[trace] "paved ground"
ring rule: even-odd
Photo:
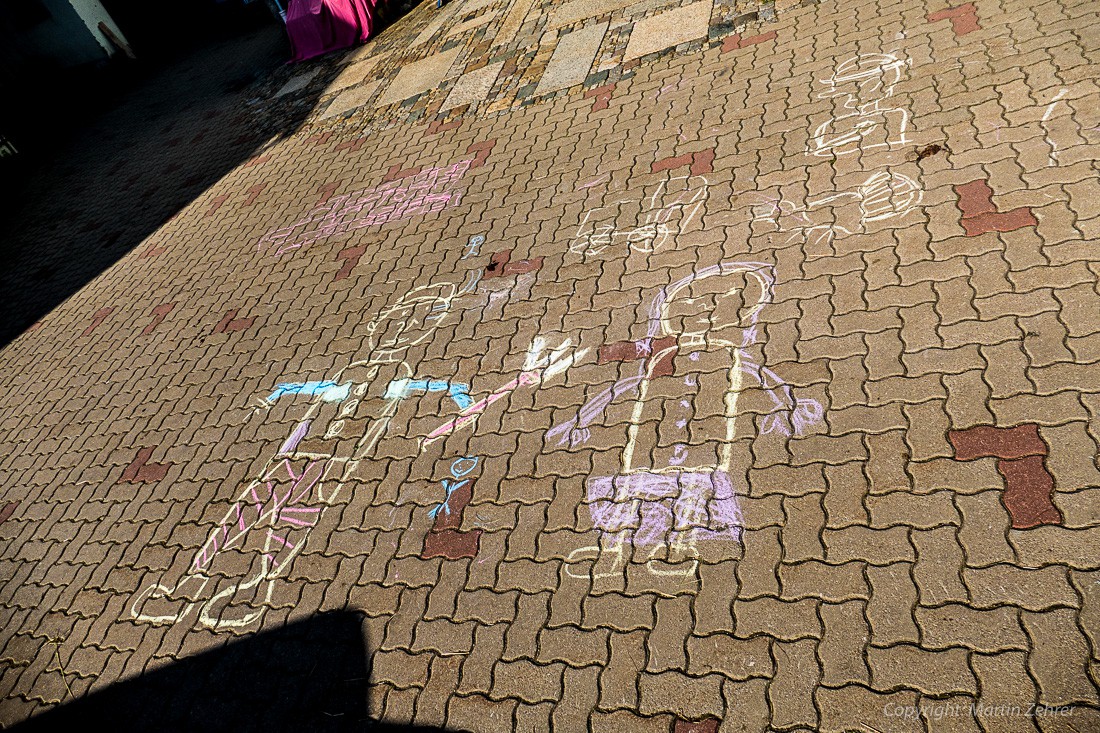
[[[367,713],[391,722],[476,731],[1100,731],[1100,388],[1098,6],[1086,0],[839,2],[745,6],[707,0],[468,0],[437,11],[429,1],[364,49],[295,69],[282,67],[249,88],[244,123],[267,134],[300,117],[209,187],[132,251],[2,350],[0,405],[0,721],[10,724],[86,694],[238,649],[326,612],[353,618],[371,660]],[[306,695],[299,703],[316,728],[337,718]],[[256,662],[234,674],[258,682],[271,670]]]

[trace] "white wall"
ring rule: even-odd
[[[92,34],[109,55],[114,55],[117,51],[115,47],[98,28],[100,21],[106,24],[124,43],[128,43],[123,34],[106,10],[98,0],[69,0],[71,5]]]

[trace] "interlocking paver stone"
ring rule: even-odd
[[[1082,0],[977,0],[965,3],[712,0],[456,0],[421,4],[362,47],[296,68],[274,63],[238,95],[223,60],[252,41],[201,51],[197,63],[110,105],[89,144],[58,147],[58,163],[31,173],[0,238],[16,248],[1,278],[15,303],[0,370],[0,728],[93,691],[326,618],[354,616],[366,712],[389,723],[475,731],[1090,731],[1100,715],[1100,553],[1098,217],[1095,4]],[[33,294],[64,280],[64,295],[36,309]],[[1031,704],[1069,707],[1057,716],[1024,715]],[[188,109],[178,90],[190,84],[203,91]]]

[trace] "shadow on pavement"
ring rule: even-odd
[[[6,296],[0,324],[0,349],[131,251],[217,181],[276,141],[297,133],[323,93],[324,84],[314,83],[284,97],[271,99],[276,89],[297,72],[319,70],[318,82],[336,73],[344,51],[294,66],[285,64],[291,53],[283,24],[254,2],[260,12],[220,25],[200,15],[166,34],[162,49],[148,33],[135,32],[138,62],[119,62],[89,74],[78,71],[18,83],[17,88],[0,88],[0,94],[17,104],[0,104],[0,133],[14,140],[20,154],[0,162],[0,289]],[[141,0],[120,9],[120,17],[139,29],[152,22],[134,8],[165,12],[160,4]],[[400,5],[390,22],[408,9]]]
[[[316,731],[437,731],[441,729],[381,724],[368,719],[368,656],[362,615],[352,612],[334,611],[232,641],[215,650],[181,660],[58,707],[12,728],[20,733],[32,733],[65,730],[108,730],[118,733],[150,731],[240,730],[270,733]]]
[[[0,346],[5,345],[116,262],[219,179],[255,154],[264,141],[246,111],[252,85],[284,64],[288,51],[283,29],[274,22],[248,29],[233,38],[209,41],[169,59],[156,59],[40,82],[38,88],[11,93],[25,105],[0,112],[0,124],[20,149],[14,165],[0,165],[0,183],[7,191],[0,199],[0,289],[7,294],[0,326]],[[292,135],[310,109],[306,107],[296,116],[279,120],[279,128]]]

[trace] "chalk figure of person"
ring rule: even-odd
[[[907,144],[910,121],[908,110],[887,105],[909,64],[892,54],[869,53],[855,56],[839,64],[830,77],[819,81],[825,88],[817,93],[818,98],[837,100],[834,114],[814,130],[809,153],[822,157],[833,157]]]
[[[353,362],[326,381],[281,383],[261,402],[255,414],[267,414],[276,403],[290,399],[308,400],[308,408],[257,477],[249,482],[196,553],[179,580],[170,585],[155,583],[142,590],[129,607],[133,619],[156,624],[172,624],[196,614],[198,625],[215,630],[240,629],[258,623],[272,603],[276,581],[302,551],[312,530],[320,523],[347,483],[351,482],[360,463],[376,456],[376,451],[401,403],[419,384],[407,359],[411,348],[428,341],[450,309],[452,301],[462,293],[452,284],[444,282],[414,289],[380,312],[367,326],[362,358]],[[424,380],[424,391],[445,391],[460,407],[468,403],[464,390],[435,380]]]
[[[636,376],[626,378],[593,398],[569,421],[552,429],[547,436],[574,447],[588,440],[591,428],[620,397],[631,396],[627,438],[621,453],[621,468],[617,475],[590,477],[586,484],[586,503],[600,543],[571,552],[566,569],[570,575],[598,578],[621,574],[627,562],[641,562],[654,575],[695,576],[703,542],[738,542],[743,524],[737,496],[741,489],[731,472],[740,394],[749,387],[760,389],[771,398],[772,408],[762,421],[764,432],[798,433],[820,418],[821,406],[812,400],[797,400],[788,386],[754,357],[750,350],[759,339],[758,316],[772,296],[774,281],[772,266],[756,262],[726,262],[700,270],[663,289],[651,304],[648,338],[636,343],[639,354],[645,354]]]

